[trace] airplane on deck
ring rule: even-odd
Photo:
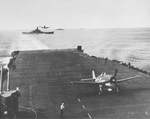
[[[118,70],[116,69],[113,75],[104,73],[104,72],[100,74],[100,75],[96,77],[95,72],[96,71],[92,70],[92,78],[84,79],[79,80],[81,81],[73,81],[70,83],[75,84],[89,84],[98,85],[99,87],[99,95],[106,91],[110,92],[114,92],[118,93],[119,91],[119,87],[118,83],[119,83],[129,80],[139,77],[140,77],[140,75],[136,75],[131,77],[120,79],[118,79],[117,81],[116,76],[118,72]]]
[[[41,28],[46,29],[50,28],[48,27],[44,25],[45,26],[41,26]]]

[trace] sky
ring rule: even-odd
[[[150,0],[0,0],[0,29],[17,29],[32,28],[39,25],[44,25],[51,26],[55,28],[97,28],[128,27],[150,27]]]

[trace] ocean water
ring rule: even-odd
[[[18,50],[30,50],[49,49],[76,48],[78,44],[79,45],[83,45],[84,52],[88,53],[88,54],[100,57],[107,57],[111,59],[116,59],[125,62],[131,62],[131,64],[137,67],[150,71],[150,28],[130,28],[122,29],[124,28],[120,29],[80,29],[72,30],[74,29],[60,30],[55,30],[55,33],[52,35],[41,34],[37,35],[26,35],[21,33],[21,31],[1,31],[0,34],[0,62],[8,62],[8,59],[7,59],[3,57],[9,56],[11,51]]]

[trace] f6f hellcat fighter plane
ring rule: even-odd
[[[95,72],[96,71],[92,70],[92,78],[84,79],[79,80],[81,81],[73,81],[70,83],[75,84],[91,84],[96,85],[96,83],[99,87],[99,95],[106,91],[111,92],[117,92],[118,94],[119,90],[119,86],[118,83],[119,83],[129,80],[133,79],[137,77],[140,77],[140,75],[137,75],[130,77],[122,79],[118,79],[117,81],[116,76],[118,72],[118,70],[116,69],[113,75],[108,74],[104,73],[102,73],[98,76],[96,78]]]
[[[44,25],[45,26],[39,26],[44,29],[48,29],[50,27],[48,27]]]

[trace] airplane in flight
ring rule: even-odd
[[[140,77],[140,75],[136,75],[131,77],[120,79],[118,79],[117,81],[116,76],[118,72],[118,70],[116,69],[113,75],[109,74],[107,74],[104,72],[99,75],[96,77],[95,72],[96,71],[92,70],[92,78],[84,79],[79,80],[81,81],[73,81],[70,83],[75,84],[89,84],[98,85],[99,87],[99,95],[106,91],[110,92],[114,92],[118,93],[119,91],[119,86],[118,84],[125,81],[130,80],[135,78]]]

